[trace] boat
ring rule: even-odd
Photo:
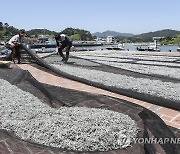
[[[106,47],[107,50],[124,50],[124,48],[123,44],[119,44],[115,46]]]
[[[34,53],[45,53],[52,52],[51,48],[49,51],[47,48],[43,47],[41,48],[39,50],[39,48],[32,50],[36,52]]]
[[[146,48],[141,46],[136,48],[138,51],[146,51]]]
[[[177,51],[179,51],[180,53],[180,46],[178,46]]]
[[[141,51],[153,51],[160,52],[160,49],[157,45],[157,41],[155,40],[154,42],[149,44],[149,46],[145,47],[140,47],[142,46],[136,48],[138,49],[136,50]]]
[[[10,53],[10,50],[6,49],[2,50],[0,50],[0,55],[6,55]]]
[[[151,42],[147,49],[149,51],[160,51],[160,49],[161,48],[157,47],[157,42],[155,40],[152,44]]]

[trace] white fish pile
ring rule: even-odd
[[[106,151],[115,149],[124,148],[131,146],[134,138],[137,137],[138,129],[135,122],[127,115],[120,113],[108,110],[82,107],[62,107],[58,109],[51,108],[45,104],[33,95],[27,92],[23,91],[17,87],[2,79],[0,79],[0,129],[4,129],[8,131],[12,132],[18,137],[24,140],[32,141],[36,143],[43,144],[49,146],[67,149],[67,150],[84,151]]]
[[[180,83],[166,82],[164,82],[160,80],[144,78],[137,78],[125,75],[117,74],[95,70],[91,70],[79,67],[74,67],[70,65],[59,65],[53,64],[51,65],[55,67],[62,71],[72,75],[75,76],[91,81],[99,83],[107,86],[111,86],[119,88],[128,89],[138,92],[146,94],[149,94],[153,96],[157,96],[176,101],[180,101]]]
[[[91,60],[92,61],[111,66],[123,69],[141,73],[149,74],[153,74],[166,76],[178,79],[180,79],[180,69],[175,67],[180,67],[180,64],[176,63],[172,63],[172,60],[176,60],[180,59],[178,57],[173,59],[170,57],[165,56],[157,57],[152,57],[148,55],[148,56],[142,58],[138,57],[138,58],[134,55],[128,56],[129,57],[118,54],[116,55],[111,54],[109,55],[93,56],[95,55],[86,55],[82,54],[84,55],[75,55],[75,56]],[[135,63],[129,63],[127,62],[132,62],[134,58],[140,59]],[[171,66],[171,68],[167,67],[165,66]],[[156,62],[155,60],[161,60]],[[149,59],[152,61],[147,61]],[[149,64],[147,65],[142,65],[144,64]],[[162,62],[165,61],[167,62]],[[125,62],[127,63],[122,63]],[[115,57],[116,56],[118,57]],[[154,65],[156,66],[153,66]]]

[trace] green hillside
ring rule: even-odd
[[[52,37],[53,38],[55,34],[62,33],[68,35],[73,40],[82,40],[86,41],[93,40],[93,37],[89,31],[81,29],[69,28],[67,28],[60,32],[51,31],[47,29],[34,29],[27,31],[26,30],[27,36],[28,37],[36,37],[36,38],[40,35],[48,35],[48,37]],[[19,29],[16,28],[12,26],[8,26],[10,25],[8,23],[4,23],[0,22],[0,40],[2,40],[6,41],[10,39],[13,36],[19,33]]]
[[[173,30],[169,29],[164,29],[166,30],[162,30],[153,32],[145,33],[138,35],[133,36],[134,40],[136,38],[141,40],[145,42],[153,41],[152,40],[152,38],[155,37],[162,37],[167,38],[172,37],[170,38],[175,37],[176,37],[176,35],[180,34],[180,31]]]
[[[167,37],[161,40],[160,43],[163,45],[176,44],[180,44],[180,34],[178,35],[177,35],[173,37]]]
[[[29,37],[34,36],[34,37],[38,37],[38,35],[46,35],[53,36],[58,32],[48,30],[46,29],[31,29],[33,30],[26,31],[26,32]]]
[[[81,29],[68,28],[64,29],[64,30],[59,33],[61,33],[65,34],[69,36],[73,39],[80,40],[88,41],[93,40],[93,38],[92,34],[88,31]]]
[[[162,44],[180,44],[180,31],[168,29],[164,29],[166,30],[162,30],[153,32],[145,33],[137,35],[125,36],[116,36],[116,39],[122,42],[130,42],[128,43],[135,42],[149,42],[153,41],[153,37],[162,37],[164,38],[159,41]],[[93,36],[92,35],[89,31],[81,29],[69,28],[67,28],[60,32],[51,31],[47,29],[34,29],[27,31],[26,32],[29,38],[30,37],[36,37],[36,38],[40,35],[48,35],[53,38],[55,33],[56,34],[59,33],[63,33],[69,36],[73,40],[81,40],[86,41],[93,40]],[[12,26],[9,26],[9,24],[0,22],[0,40],[8,41],[11,37],[19,32],[19,29],[16,28]],[[108,32],[114,32],[112,31],[105,31]]]
[[[20,31],[18,29],[12,26],[8,26],[10,25],[8,23],[4,23],[4,25],[1,21],[0,24],[0,40],[5,40],[6,41],[14,35],[18,33]]]

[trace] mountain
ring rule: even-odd
[[[53,35],[57,33],[55,31],[51,31],[47,29],[32,29],[30,30],[25,32],[30,36],[33,35],[40,35],[44,34],[49,35]]]
[[[134,35],[133,38],[138,38],[146,42],[147,41],[152,41],[152,38],[155,37],[173,37],[179,34],[180,34],[180,31],[168,29],[163,29],[165,30],[155,31],[156,32],[143,33],[138,35]]]
[[[117,37],[117,36],[130,37],[134,36],[134,34],[128,33],[122,33],[114,31],[106,30],[108,31],[102,32],[103,33],[97,32],[92,34],[93,36],[102,37],[112,36]]]

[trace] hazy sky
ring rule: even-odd
[[[146,32],[155,31],[165,29],[169,29],[180,30],[180,0],[16,0],[18,1],[10,0],[0,0],[0,22],[6,23],[19,29],[23,28],[27,30],[38,28],[44,28],[58,32],[68,27],[83,29],[90,31],[92,33],[97,32],[101,32],[109,30],[125,33],[129,33],[138,34]]]

